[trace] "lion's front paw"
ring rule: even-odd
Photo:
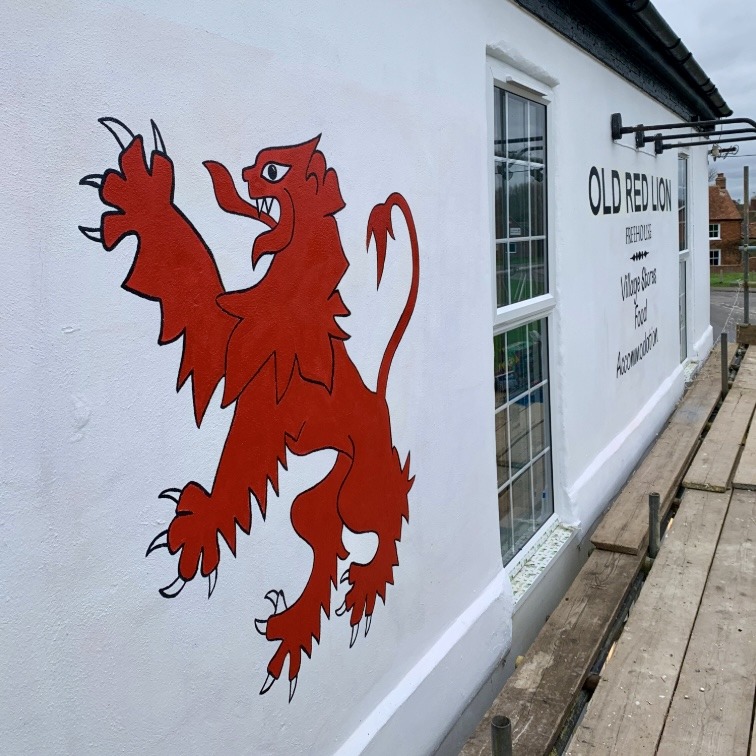
[[[139,235],[159,223],[165,212],[172,204],[174,179],[173,165],[166,153],[164,142],[156,125],[152,122],[154,146],[148,165],[145,155],[142,135],[137,135],[115,118],[102,118],[98,121],[111,132],[121,147],[119,158],[119,170],[109,169],[103,174],[90,174],[80,179],[80,184],[91,186],[98,189],[102,202],[116,210],[103,213],[100,228],[78,226],[82,233],[91,240],[102,243],[106,250],[113,249],[124,237],[134,234]]]
[[[201,574],[209,579],[208,597],[212,594],[217,578],[217,569],[220,557],[218,538],[217,512],[212,505],[211,498],[207,491],[197,483],[191,482],[181,491],[177,489],[167,489],[160,494],[161,498],[171,499],[177,503],[176,513],[168,529],[157,535],[147,550],[147,556],[158,548],[165,547],[173,554],[180,553],[178,567],[178,576],[174,582],[159,591],[162,596],[172,598],[178,595],[186,583],[194,578],[201,564]]]

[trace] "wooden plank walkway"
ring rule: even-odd
[[[682,483],[687,488],[723,492],[729,488],[756,405],[756,349],[746,351],[731,390],[720,408],[710,430],[695,457]]]
[[[498,713],[505,713],[512,721],[513,745],[517,754],[547,753],[556,741],[572,705],[583,686],[589,670],[597,656],[601,645],[640,566],[641,557],[597,550],[593,552],[563,599],[537,637],[521,665],[512,675],[472,737],[461,751],[462,756],[477,756],[491,753],[490,721]]]
[[[756,691],[756,491],[735,491],[733,496],[718,546],[657,753],[661,756],[697,755],[704,756],[726,756],[748,753]]]
[[[708,491],[723,492],[728,489],[736,463],[756,406],[756,391],[748,389],[733,389],[728,394],[721,406],[709,432],[700,447],[683,480],[683,487]]]
[[[597,755],[654,753],[662,731],[703,593],[731,495],[689,490],[683,497],[679,511],[668,533],[655,563],[625,626],[613,656],[602,671],[601,678],[582,721],[574,734],[568,753]]]
[[[648,494],[654,490],[661,496],[661,517],[666,516],[684,472],[698,448],[701,435],[721,395],[721,362],[719,349],[711,353],[692,386],[683,398],[658,438],[651,452],[643,460],[613,503],[590,539],[597,548],[633,554],[644,553],[647,544]],[[734,344],[730,351],[730,360],[735,353]]]
[[[715,349],[651,449],[614,502],[592,539],[597,547],[585,565],[472,736],[461,751],[462,756],[480,756],[491,753],[490,720],[499,713],[510,717],[515,756],[549,754],[559,737],[627,597],[644,559],[648,534],[648,494],[655,490],[662,495],[662,516],[666,515],[720,397],[721,377],[719,351]],[[690,634],[690,630],[703,590],[730,495],[689,491],[684,495],[689,507],[677,515],[675,546],[665,538],[667,556],[657,558],[658,572],[666,559],[670,570],[678,569],[674,578],[658,586],[657,593],[646,598],[645,618],[636,608],[636,640],[645,632],[654,640],[664,627],[675,629],[676,646],[663,658],[660,648],[641,644],[623,652],[629,659],[633,653],[658,662],[658,669],[665,669],[667,692],[655,692],[665,704],[655,708],[656,722],[664,722]],[[647,743],[654,737],[651,749],[625,749],[622,733],[600,753],[652,753],[656,748],[660,733],[646,736]],[[627,692],[623,711],[630,715],[641,695],[646,695],[648,682],[638,677],[633,690]],[[746,369],[740,384],[752,381],[756,396],[756,348],[752,359],[744,361]],[[696,521],[706,534],[695,540],[692,535]],[[591,739],[597,741],[600,724],[594,724]],[[733,385],[743,393],[752,390],[746,385]],[[732,345],[729,355],[731,361],[736,349]]]
[[[756,390],[756,349],[748,349],[745,353],[742,359],[736,376],[733,385],[733,389],[747,389]]]
[[[752,423],[747,436],[745,446],[735,472],[732,483],[733,488],[738,488],[750,490],[756,490],[756,423]]]

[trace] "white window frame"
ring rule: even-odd
[[[710,258],[709,262],[710,266],[721,266],[721,249],[717,248],[710,248],[709,253],[710,251]],[[712,255],[716,253],[716,262],[712,262]]]
[[[720,223],[709,223],[709,240],[721,240],[721,227]],[[716,229],[713,235],[712,233],[712,229]]]
[[[547,358],[549,382],[551,481],[553,513],[503,567],[510,574],[516,570],[531,545],[558,520],[563,507],[561,491],[555,484],[562,452],[554,432],[554,418],[558,416],[560,409],[555,379],[558,377],[555,368],[556,339],[555,254],[554,218],[555,192],[553,179],[554,163],[549,147],[553,142],[553,107],[554,95],[550,86],[500,60],[488,56],[487,61],[488,66],[487,111],[488,133],[487,150],[491,279],[491,295],[493,328],[491,338],[522,325],[541,319],[546,321],[548,348]],[[526,99],[546,106],[546,148],[545,165],[547,173],[545,228],[548,292],[542,295],[501,307],[497,306],[496,274],[495,181],[494,118],[495,86]]]

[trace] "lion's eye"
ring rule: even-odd
[[[261,172],[262,177],[268,181],[273,182],[278,182],[284,177],[291,167],[288,166],[271,162],[266,164],[263,168]]]

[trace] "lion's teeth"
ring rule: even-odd
[[[252,198],[259,215],[265,214],[269,216],[277,223],[280,217],[280,205],[277,199],[273,197],[262,197],[258,198]]]
[[[280,218],[280,204],[276,198],[270,198],[269,207],[269,214],[273,220],[277,223]]]

